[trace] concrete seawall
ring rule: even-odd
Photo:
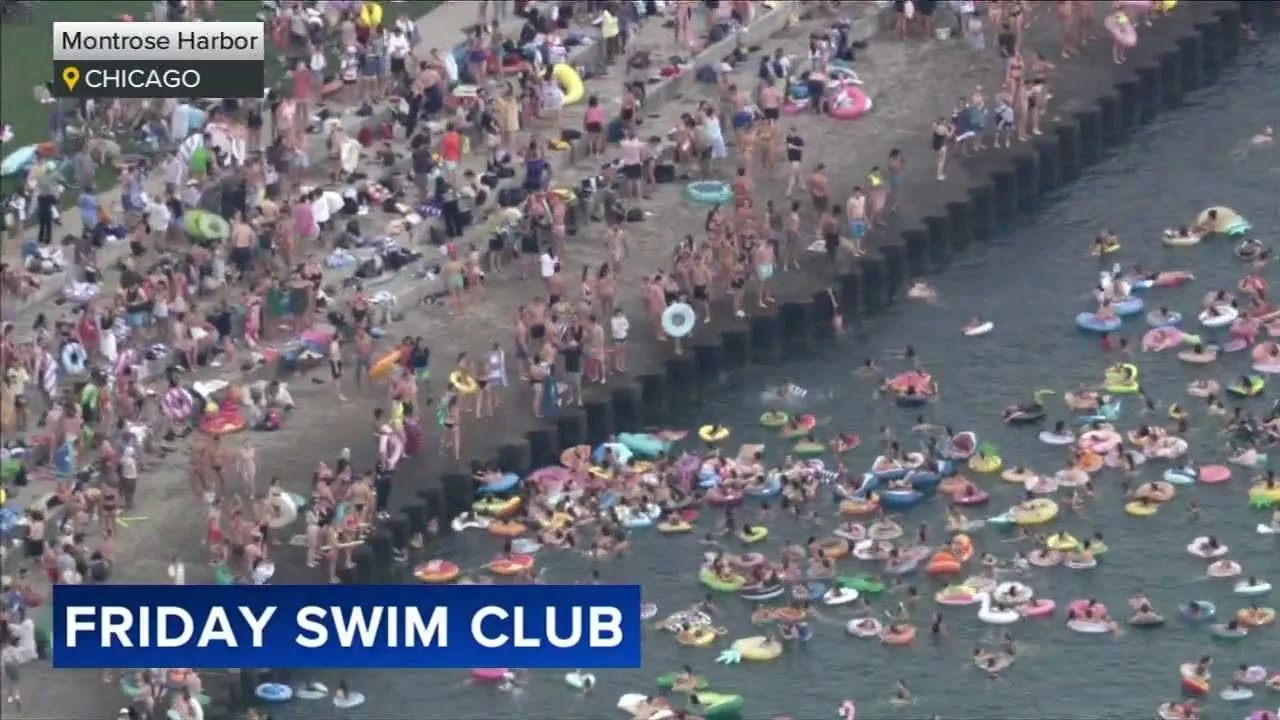
[[[973,243],[985,243],[1013,223],[1018,215],[1034,211],[1042,197],[1070,182],[1157,115],[1177,109],[1186,93],[1211,84],[1240,55],[1243,23],[1265,28],[1277,24],[1275,0],[1263,2],[1210,2],[1180,5],[1177,13],[1146,33],[1124,66],[1098,68],[1098,63],[1063,69],[1054,85],[1067,86],[1078,107],[1043,126],[1043,135],[1007,154],[991,154],[965,164],[966,186],[961,193],[953,189],[917,203],[895,233],[879,242],[877,250],[840,271],[833,285],[846,317],[873,314],[902,297],[910,280],[946,266],[949,259]],[[746,363],[774,363],[831,335],[831,309],[816,273],[800,273],[781,288],[777,312],[725,327],[712,334],[700,330],[691,352],[667,359],[661,369],[634,377],[634,382],[611,387],[606,395],[589,397],[582,410],[564,410],[551,426],[530,429],[522,440],[499,445],[491,462],[505,471],[520,473],[557,462],[561,450],[580,444],[598,445],[614,433],[661,425],[669,408],[706,391],[713,393],[721,380]],[[433,519],[447,533],[448,521],[474,502],[473,483],[467,475],[447,472],[402,504],[400,515],[383,526],[357,554],[357,568],[344,580],[367,583],[387,580],[393,573],[392,549],[404,546]]]

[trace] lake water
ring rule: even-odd
[[[727,389],[685,416],[686,426],[713,420],[734,428],[733,442],[765,442],[776,459],[788,447],[755,420],[764,409],[756,391],[794,377],[812,391],[802,409],[828,420],[827,434],[848,428],[872,440],[882,424],[906,435],[916,413],[872,399],[872,388],[851,373],[867,355],[892,369],[883,352],[912,343],[941,386],[942,400],[926,410],[931,421],[975,431],[1011,463],[1051,472],[1063,467],[1063,452],[1037,442],[1035,429],[1002,426],[1000,410],[1044,386],[1061,391],[1082,382],[1098,383],[1108,362],[1093,338],[1075,332],[1073,322],[1100,267],[1088,254],[1090,240],[1100,227],[1113,228],[1124,244],[1115,261],[1148,269],[1193,269],[1198,279],[1188,287],[1148,291],[1146,301],[1194,314],[1205,291],[1233,287],[1243,271],[1224,240],[1170,250],[1158,243],[1161,228],[1186,223],[1207,205],[1228,204],[1253,222],[1259,236],[1271,239],[1280,223],[1280,148],[1245,150],[1246,138],[1280,116],[1280,45],[1248,49],[1239,66],[1209,90],[1189,96],[1186,108],[1162,117],[1014,230],[985,246],[977,244],[933,280],[944,304],[940,307],[901,304],[849,330],[840,341],[817,346],[811,358],[777,367],[748,369]],[[667,634],[648,631],[642,670],[601,671],[596,694],[584,698],[564,685],[559,671],[533,671],[531,684],[518,696],[466,684],[464,671],[354,671],[345,679],[371,698],[366,706],[342,715],[354,718],[625,718],[613,705],[623,692],[654,692],[653,678],[688,663],[710,679],[714,690],[743,695],[747,718],[831,718],[843,698],[855,698],[863,718],[1125,718],[1151,717],[1155,705],[1178,695],[1178,664],[1211,653],[1217,662],[1214,695],[1206,701],[1214,718],[1241,718],[1254,708],[1280,705],[1280,694],[1261,690],[1253,702],[1231,706],[1215,696],[1233,667],[1241,663],[1280,665],[1280,627],[1261,630],[1235,645],[1213,641],[1206,630],[1174,621],[1154,631],[1127,630],[1121,637],[1075,635],[1058,619],[1022,622],[1012,629],[1027,650],[1002,680],[988,680],[968,661],[973,648],[994,635],[971,608],[945,608],[950,637],[896,648],[849,637],[842,627],[851,614],[824,607],[814,622],[817,637],[768,665],[715,665],[716,649],[679,648]],[[1095,477],[1100,495],[1084,519],[1066,513],[1051,526],[1081,536],[1103,531],[1112,551],[1096,570],[1038,569],[1025,581],[1061,606],[1072,599],[1093,595],[1124,618],[1126,598],[1143,589],[1170,619],[1181,602],[1205,598],[1232,612],[1249,604],[1224,581],[1204,580],[1205,564],[1184,551],[1191,538],[1211,531],[1228,544],[1247,572],[1280,584],[1280,544],[1252,529],[1265,515],[1246,509],[1244,470],[1225,486],[1181,487],[1179,497],[1152,519],[1123,514],[1119,474],[1106,470]],[[600,568],[606,582],[643,581],[646,595],[666,614],[695,602],[704,594],[696,579],[700,550],[689,536],[671,538],[639,530],[630,556]],[[1245,353],[1204,368],[1192,368],[1168,353],[1137,355],[1144,387],[1165,406],[1174,401],[1193,404],[1190,457],[1205,464],[1225,460],[1217,427],[1183,390],[1194,377],[1212,377],[1225,385],[1248,369]],[[478,566],[494,552],[495,542],[483,533],[450,538],[440,553]],[[548,582],[578,582],[591,567],[580,558],[543,553]],[[730,639],[758,634],[747,621],[751,605],[728,594],[720,598]],[[272,713],[284,719],[339,716],[328,702],[294,702]],[[1015,501],[1019,488],[982,475],[994,514]],[[803,540],[811,529],[780,519],[767,546],[775,554],[783,539]],[[984,338],[962,339],[959,329],[975,314],[996,321],[996,330]],[[943,504],[935,500],[911,512],[903,523],[940,525]],[[975,536],[979,547],[1007,557],[1019,546],[1000,542],[1005,536],[986,529]],[[885,702],[899,678],[910,684],[917,702],[903,709]],[[872,441],[845,458],[853,469],[865,469],[876,454]],[[1193,498],[1204,507],[1200,526],[1186,524],[1185,504]],[[1127,430],[1140,422],[1135,401],[1128,401],[1119,424]],[[1136,317],[1121,332],[1136,346],[1146,326]],[[1050,400],[1051,419],[1071,419],[1059,397]],[[929,601],[915,613],[923,633],[935,606]],[[1166,464],[1151,463],[1140,479],[1155,479]],[[938,585],[920,575],[913,578],[929,596]],[[1245,401],[1254,412],[1264,412],[1270,400]],[[870,571],[852,560],[845,560],[843,572]],[[1277,591],[1259,604],[1276,606]]]

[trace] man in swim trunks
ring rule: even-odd
[[[866,254],[863,244],[867,231],[866,212],[866,197],[860,185],[855,187],[846,205],[846,209],[849,225],[849,234],[854,246],[853,252],[854,256],[862,256]]]

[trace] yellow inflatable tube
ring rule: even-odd
[[[383,18],[383,9],[380,4],[372,2],[366,2],[360,7],[358,19],[361,25],[371,28],[381,26]]]
[[[782,653],[782,645],[777,642],[771,642],[765,636],[754,636],[737,640],[733,643],[732,648],[740,653],[743,659],[756,662],[770,661],[778,658]]]
[[[576,71],[567,64],[562,63],[552,66],[552,76],[564,93],[563,101],[566,106],[574,104],[583,100],[585,93],[584,83]]]

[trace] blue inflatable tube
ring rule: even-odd
[[[887,510],[908,510],[913,508],[921,502],[923,498],[923,494],[915,490],[890,490],[879,494],[881,507]]]
[[[729,203],[733,200],[734,194],[729,184],[721,181],[705,180],[697,180],[686,185],[684,193],[687,199],[698,204],[713,206],[717,206]]]
[[[869,474],[879,481],[891,481],[900,479],[906,476],[907,470],[904,468],[900,468],[881,472],[871,472]]]
[[[1131,296],[1123,300],[1113,304],[1113,308],[1117,316],[1122,318],[1137,315],[1143,311],[1145,304],[1141,298],[1135,296]]]
[[[259,698],[267,702],[285,702],[293,698],[293,690],[290,686],[279,683],[264,683],[256,687],[255,695]]]
[[[1153,280],[1144,278],[1135,280],[1131,284],[1131,289],[1134,291],[1141,291],[1149,289],[1156,284]]]
[[[1163,473],[1162,479],[1167,482],[1177,485],[1193,484],[1197,479],[1195,474],[1187,472],[1186,470],[1178,468],[1170,468]]]
[[[1152,313],[1147,314],[1147,322],[1149,326],[1153,328],[1170,327],[1178,326],[1182,322],[1183,318],[1181,313],[1175,311],[1170,312],[1168,316],[1162,319],[1157,317]]]
[[[505,473],[499,479],[486,484],[479,485],[476,490],[476,495],[493,495],[510,493],[516,489],[520,482],[520,477],[513,473]]]
[[[744,494],[751,497],[762,499],[767,499],[775,497],[781,493],[781,479],[779,475],[774,474],[767,477],[763,488],[749,488],[744,491]]]
[[[937,488],[941,481],[941,476],[936,473],[925,471],[913,471],[907,475],[907,479],[911,484],[914,489],[922,493],[932,492]]]
[[[618,443],[631,451],[634,455],[645,458],[654,458],[668,451],[671,445],[669,441],[663,440],[651,434],[619,433],[617,437]]]
[[[1122,323],[1119,318],[1115,318],[1108,320],[1103,320],[1097,317],[1094,313],[1082,312],[1076,316],[1076,325],[1078,329],[1088,332],[1101,333],[1112,332],[1119,329]]]
[[[615,459],[620,463],[625,465],[632,459],[633,455],[632,450],[622,443],[604,443],[594,449],[592,456],[592,461],[599,465],[603,462],[606,450],[611,450]]]

